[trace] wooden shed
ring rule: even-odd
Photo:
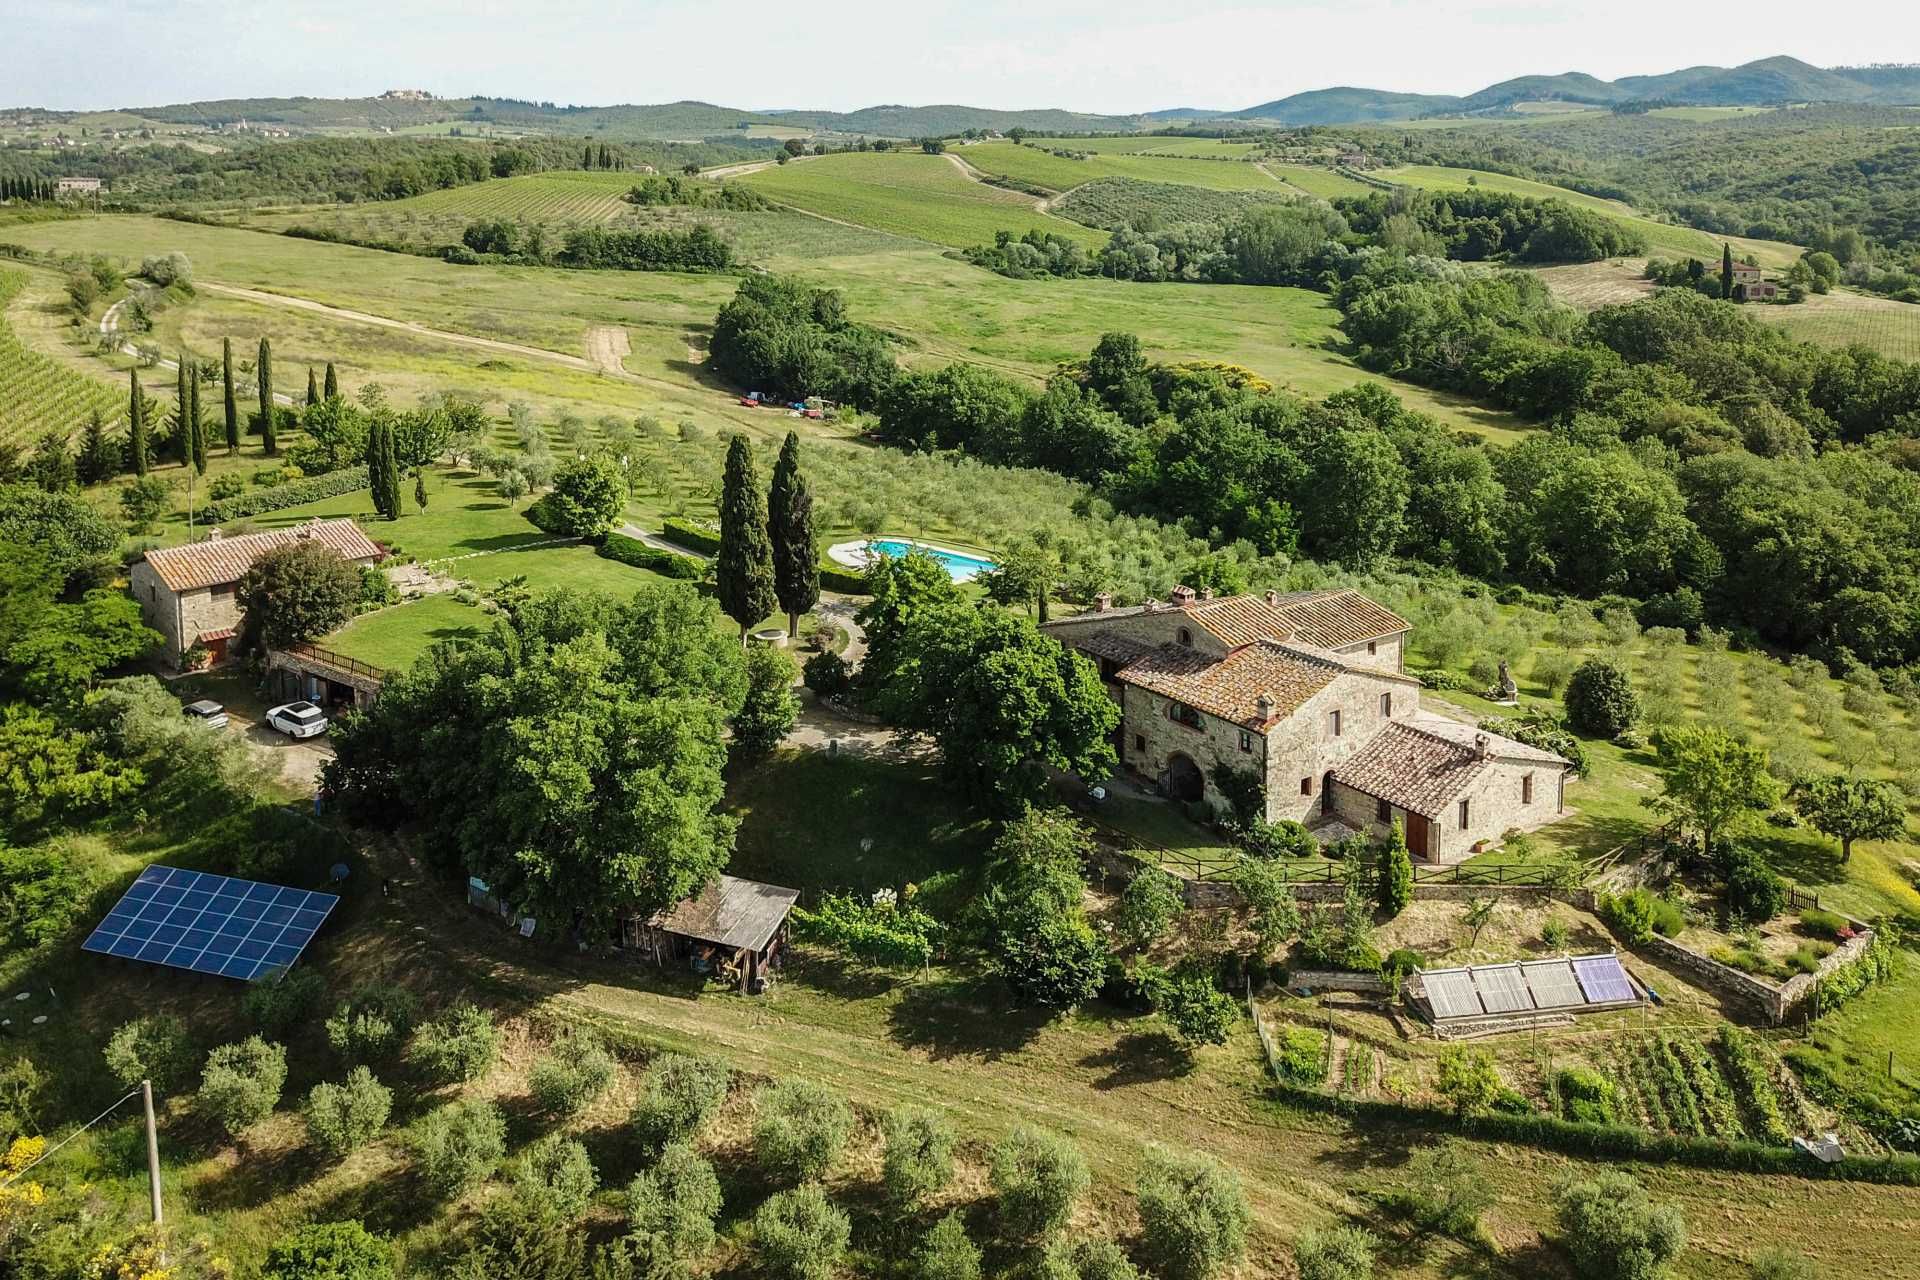
[[[772,969],[782,962],[788,939],[788,914],[800,896],[798,890],[722,875],[696,895],[651,918],[627,917],[621,924],[621,944],[653,959],[656,964],[682,963],[701,973],[719,975],[737,983],[744,994],[764,990]]]

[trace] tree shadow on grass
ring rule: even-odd
[[[1804,886],[1829,886],[1845,883],[1848,878],[1846,864],[1841,862],[1835,844],[1824,840],[1819,844],[1767,835],[1751,836],[1751,843],[1763,852],[1769,864],[1777,871]]]
[[[846,1000],[870,999],[884,995],[908,980],[898,975],[859,965],[843,957],[824,953],[811,952],[789,964],[785,970],[786,980],[798,986]]]
[[[311,1220],[318,1222],[358,1219],[370,1232],[394,1237],[412,1232],[436,1217],[443,1207],[443,1198],[429,1188],[415,1169],[405,1166],[385,1176],[356,1181],[313,1207]],[[420,1274],[438,1274],[438,1267],[409,1247],[409,1263],[422,1268]],[[449,1228],[444,1238],[450,1241],[464,1240],[467,1231]]]
[[[1095,1089],[1106,1090],[1184,1077],[1193,1071],[1195,1065],[1191,1055],[1165,1032],[1131,1032],[1122,1036],[1106,1049],[1083,1057],[1077,1065],[1105,1072],[1093,1082]]]
[[[218,1173],[193,1183],[187,1194],[197,1212],[211,1212],[251,1209],[293,1192],[298,1187],[322,1175],[330,1165],[326,1157],[308,1145],[298,1144],[261,1152],[244,1146],[236,1159]]]
[[[984,976],[918,983],[908,989],[888,1012],[889,1035],[899,1046],[923,1049],[936,1059],[955,1057],[983,1057],[990,1061],[1023,1050],[1054,1017],[1051,1011],[1012,1005],[996,979]]]

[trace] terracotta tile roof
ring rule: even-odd
[[[1569,761],[1553,752],[1497,734],[1487,733],[1471,724],[1430,712],[1421,712],[1410,718],[1414,724],[1430,733],[1443,737],[1462,745],[1472,747],[1480,736],[1487,737],[1489,754],[1497,758],[1568,766]]]
[[[1115,632],[1095,632],[1090,634],[1072,636],[1065,641],[1070,647],[1096,658],[1103,658],[1123,663],[1129,663],[1155,651],[1157,647]]]
[[[1331,772],[1339,783],[1430,819],[1441,819],[1450,802],[1491,767],[1491,761],[1482,757],[1476,748],[1398,720],[1379,732],[1369,743]]]
[[[310,537],[351,561],[381,558],[385,553],[349,518],[315,520],[299,527],[234,537],[211,537],[195,544],[149,550],[144,558],[169,590],[178,592],[235,582],[267,551]]]
[[[1262,724],[1258,703],[1263,694],[1273,699],[1272,720],[1283,719],[1332,682],[1347,668],[1336,662],[1271,640],[1245,646],[1220,659],[1177,646],[1161,646],[1120,671],[1118,679],[1224,719],[1243,725]]]
[[[1377,639],[1410,629],[1410,623],[1353,589],[1290,594],[1279,597],[1272,610],[1294,627],[1294,638],[1325,648],[1337,648]]]
[[[1261,596],[1240,595],[1192,603],[1185,611],[1197,624],[1229,646],[1247,645],[1263,640],[1285,641],[1295,637],[1295,624]]]

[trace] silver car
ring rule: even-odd
[[[318,706],[306,701],[299,701],[270,708],[265,719],[271,727],[296,739],[308,738],[325,733],[329,727],[328,719]]]
[[[210,699],[202,699],[186,705],[183,709],[187,716],[216,729],[225,728],[229,723],[229,716],[223,705]]]

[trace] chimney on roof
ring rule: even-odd
[[[1483,732],[1475,735],[1474,743],[1479,757],[1483,759],[1488,758],[1490,754],[1490,737]]]
[[[1196,594],[1192,588],[1184,585],[1176,585],[1170,594],[1171,602],[1175,607],[1184,608],[1191,606],[1195,602]]]
[[[1277,703],[1270,693],[1262,692],[1256,700],[1256,707],[1259,718],[1263,723],[1273,718],[1277,708]]]
[[[222,530],[216,527],[207,530],[206,541],[211,541],[220,540],[224,535]]]
[[[1095,595],[1093,599],[1093,612],[1104,612],[1111,608],[1112,602],[1112,596],[1108,593],[1103,592]]]
[[[1273,589],[1268,589],[1265,593],[1265,599],[1267,604],[1271,606],[1276,606],[1279,602],[1279,593]]]
[[[1214,592],[1212,586],[1204,586],[1199,589],[1198,598],[1202,601],[1211,601],[1214,597]]]

